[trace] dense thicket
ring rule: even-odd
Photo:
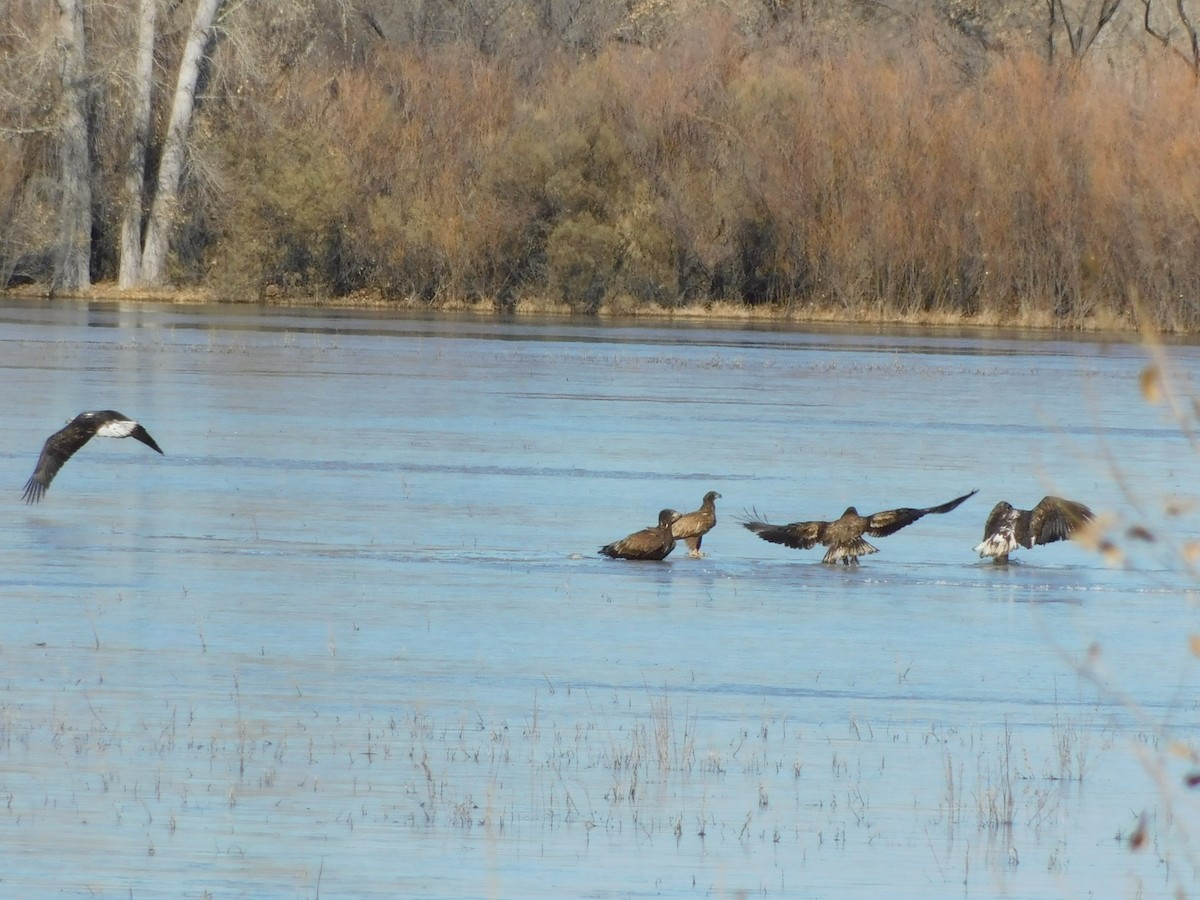
[[[974,317],[991,322],[1147,322],[1170,328],[1200,327],[1200,120],[1193,68],[1172,49],[1102,57],[1081,47],[1051,59],[1045,34],[989,35],[955,3],[879,22],[874,14],[817,19],[804,4],[762,3],[753,18],[704,7],[646,27],[597,2],[587,29],[556,4],[527,4],[541,20],[431,23],[399,4],[386,22],[362,7],[289,4],[286,19],[234,11],[210,57],[173,245],[174,282],[207,286],[234,300],[271,294],[372,296],[439,303],[481,299],[502,308],[548,299],[585,312],[732,302],[862,318]],[[54,241],[52,98],[31,84],[24,99],[9,99],[5,115],[12,139],[0,145],[0,275],[40,277]],[[93,91],[96,144],[92,270],[96,280],[115,278],[121,162],[122,64],[133,49],[112,54]],[[111,46],[123,48],[121,3],[104,7]],[[168,29],[158,55],[167,60],[179,42]],[[39,13],[14,1],[11,8],[35,25]],[[91,21],[93,44],[102,32],[99,12]]]

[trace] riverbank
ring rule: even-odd
[[[781,322],[797,324],[993,328],[1134,336],[1145,332],[1126,316],[1100,312],[1088,316],[1066,319],[1053,316],[1043,308],[1018,309],[1006,316],[991,310],[969,315],[941,309],[900,314],[881,303],[869,310],[849,310],[831,305],[803,304],[771,304],[751,305],[735,302],[712,302],[670,307],[656,304],[620,300],[603,304],[592,318],[602,322],[607,318],[692,321],[701,320]],[[87,302],[148,302],[186,305],[237,304],[284,307],[462,313],[570,318],[582,315],[566,303],[538,297],[522,298],[504,309],[493,299],[452,299],[429,301],[419,298],[392,298],[370,289],[335,298],[297,291],[267,290],[254,299],[235,300],[209,289],[196,287],[178,288],[164,287],[123,290],[111,283],[100,283],[70,296],[57,295],[54,299],[76,299]],[[52,295],[45,285],[28,284],[4,290],[3,296],[32,300],[47,299]]]

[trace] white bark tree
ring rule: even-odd
[[[135,286],[140,282],[142,269],[142,234],[146,159],[150,138],[155,32],[158,7],[158,0],[139,0],[137,36],[137,51],[133,76],[134,97],[131,107],[131,140],[124,182],[124,208],[120,239],[120,260],[118,286],[123,289]]]
[[[179,68],[168,127],[160,160],[155,190],[142,249],[139,282],[145,284],[153,284],[161,281],[164,272],[171,230],[174,224],[186,153],[186,144],[190,128],[201,64],[212,35],[213,24],[224,0],[197,0],[197,5]]]
[[[89,139],[87,108],[89,90],[86,65],[86,41],[84,23],[83,0],[58,0],[58,31],[62,62],[61,79],[63,109],[60,146],[60,199],[57,248],[55,253],[52,290],[74,292],[90,287],[90,259],[92,226]]]

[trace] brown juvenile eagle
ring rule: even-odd
[[[658,525],[649,527],[629,535],[623,539],[601,547],[599,553],[609,557],[636,560],[663,560],[675,547],[675,539],[672,533],[672,524],[681,516],[678,511],[671,509],[664,509],[659,513]]]
[[[46,440],[33,473],[24,487],[23,498],[27,503],[34,503],[39,501],[62,466],[94,436],[118,438],[133,437],[159,453],[164,453],[148,432],[137,422],[113,410],[82,412]]]
[[[996,564],[1008,563],[1009,554],[1021,546],[1031,550],[1035,545],[1051,543],[1069,538],[1079,527],[1094,519],[1094,514],[1085,504],[1050,495],[1045,497],[1031,510],[1019,510],[1006,501],[998,502],[986,519],[983,541],[974,548],[981,557],[991,556]]]
[[[721,494],[710,490],[703,497],[701,506],[698,510],[681,515],[672,525],[672,532],[675,539],[685,541],[691,557],[702,557],[701,546],[703,538],[716,524],[715,499],[721,498]]]
[[[800,549],[809,549],[819,543],[828,548],[822,562],[835,565],[839,560],[847,565],[857,565],[859,556],[878,552],[876,548],[864,539],[864,534],[876,537],[888,536],[913,523],[927,514],[950,512],[978,491],[973,491],[946,503],[928,508],[902,508],[878,512],[868,516],[860,515],[852,505],[836,521],[818,521],[798,522],[779,526],[755,519],[746,520],[741,523],[764,540]]]

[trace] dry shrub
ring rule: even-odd
[[[491,237],[478,223],[495,221],[496,215],[478,188],[499,136],[504,133],[518,91],[506,70],[458,49],[398,54],[384,56],[370,76],[347,85],[348,104],[337,115],[361,181],[355,188],[366,214],[355,234],[371,249],[379,284],[387,293],[433,297],[479,293],[481,260],[488,256]],[[364,109],[358,97],[370,97],[371,105]]]
[[[710,12],[681,24],[657,51],[612,46],[595,63],[604,74],[603,109],[614,123],[614,129],[626,155],[631,183],[610,194],[620,207],[611,213],[626,243],[618,293],[664,306],[731,296],[743,299],[755,289],[747,287],[747,275],[757,268],[744,252],[759,233],[745,223],[758,224],[754,199],[748,196],[739,170],[743,151],[742,140],[729,120],[729,91],[747,53],[746,44],[727,17]]]
[[[1129,295],[1169,297],[1174,319],[1157,310],[1155,320],[1168,325],[1197,324],[1188,298],[1196,296],[1195,238],[1197,174],[1181,163],[1198,147],[1196,129],[1178,118],[1193,102],[1194,89],[1177,69],[1144,84],[1106,69],[1062,71],[1033,56],[1014,54],[999,60],[978,77],[968,79],[930,44],[917,41],[904,53],[865,53],[870,65],[836,55],[775,54],[755,61],[752,74],[737,86],[738,133],[747,135],[746,166],[769,228],[786,239],[774,243],[773,271],[787,274],[796,299],[904,318],[934,311],[987,316],[992,320],[1080,323],[1092,317],[1130,317]]]
[[[615,229],[597,220],[593,214],[585,211],[562,219],[553,228],[547,242],[548,280],[551,290],[561,295],[562,300],[577,310],[589,313],[597,313],[620,262],[620,239]]]
[[[523,249],[523,271],[540,282],[534,285],[562,298],[576,309],[595,312],[606,296],[631,296],[639,300],[670,301],[676,292],[671,261],[671,239],[658,220],[654,192],[639,164],[625,114],[624,65],[636,62],[645,52],[637,48],[613,47],[588,64],[573,69],[548,92],[543,105],[529,108],[492,164],[485,184],[498,203],[513,208],[513,228],[505,243]]]
[[[231,191],[215,256],[212,280],[223,296],[258,295],[269,288],[320,293],[343,292],[358,285],[345,276],[343,255],[346,248],[345,231],[352,212],[348,203],[349,172],[346,160],[325,131],[311,123],[298,123],[282,134],[261,136],[258,140],[228,146],[227,170],[233,173],[236,188]]]
[[[254,260],[241,268],[262,282],[289,278],[310,288],[339,291],[362,287],[428,302],[488,297],[506,309],[529,295],[560,298],[577,310],[737,302],[872,318],[974,317],[993,323],[1079,324],[1136,320],[1130,297],[1141,297],[1140,314],[1166,327],[1197,327],[1200,175],[1191,163],[1200,145],[1194,87],[1185,68],[1150,59],[1138,70],[1048,65],[1040,56],[1013,51],[964,68],[927,21],[900,34],[863,32],[856,41],[776,41],[746,36],[733,20],[712,11],[681,22],[656,49],[611,42],[587,60],[548,55],[535,73],[457,46],[379,51],[361,65],[312,72],[288,85],[284,119],[231,143],[240,175],[222,250]]]
[[[48,247],[53,245],[57,204],[57,185],[48,179],[32,177],[36,169],[29,159],[39,148],[29,145],[40,143],[21,140],[0,143],[0,219],[6,224],[0,231],[0,285],[35,280],[49,280],[51,262]]]
[[[369,68],[317,73],[288,85],[288,118],[231,146],[230,165],[240,170],[235,200],[226,217],[231,236],[221,244],[241,262],[227,261],[224,271],[240,272],[249,282],[299,285],[311,290],[341,293],[371,286],[390,296],[438,297],[471,291],[478,252],[472,241],[478,178],[514,92],[506,85],[503,70],[485,67],[461,53],[432,51],[424,54],[380,53]]]
[[[1195,324],[1195,176],[1185,163],[1198,144],[1194,127],[1180,121],[1194,92],[1180,68],[1135,78],[1100,67],[1061,69],[1017,51],[969,74],[919,27],[898,44],[864,38],[850,50],[811,42],[772,46],[749,41],[719,15],[696,16],[656,50],[610,46],[592,62],[571,68],[521,122],[494,166],[498,204],[517,202],[527,259],[537,259],[552,238],[556,252],[540,288],[575,290],[581,258],[593,259],[585,288],[591,308],[598,293],[670,304],[732,300],[840,309],[852,317],[978,316],[990,322],[1078,323],[1131,319],[1130,295],[1161,298],[1154,319],[1173,326]],[[564,280],[555,268],[569,258],[572,275]]]
[[[550,46],[568,23],[543,17],[525,40],[513,32],[488,52],[454,37],[396,47],[356,19],[341,53],[318,9],[282,23],[243,22],[220,51],[195,134],[190,202],[175,247],[183,269],[207,272],[228,290],[257,294],[271,284],[319,294],[371,289],[386,298],[487,302],[509,309],[538,297],[560,298],[578,310],[738,303],[828,317],[1084,325],[1097,322],[1200,328],[1200,173],[1196,83],[1178,59],[1147,55],[1124,69],[1089,59],[1049,65],[1039,48],[965,51],[963,33],[927,17],[815,15],[812,3],[755,15],[747,5],[698,3],[674,17],[652,45],[616,40],[586,42],[594,53],[503,54],[502,47]],[[97,88],[97,267],[101,274],[113,266],[123,134],[121,81],[115,76]],[[54,183],[49,135],[19,169],[21,199],[49,195],[36,186]],[[123,19],[117,13],[96,19],[97,43],[118,49]],[[26,79],[31,99],[1,112],[14,123],[34,108],[47,79]],[[30,227],[13,250],[14,225],[3,251],[7,260],[46,240]],[[44,207],[8,195],[17,220]]]
[[[985,215],[981,216],[981,240],[988,253],[989,276],[999,290],[989,298],[993,304],[1010,304],[1072,322],[1103,311],[1131,317],[1130,296],[1168,297],[1182,318],[1156,313],[1159,324],[1171,328],[1195,320],[1193,306],[1199,272],[1185,257],[1196,258],[1196,210],[1185,198],[1197,196],[1200,175],[1191,167],[1179,165],[1178,154],[1200,149],[1200,135],[1195,126],[1176,117],[1194,101],[1194,86],[1160,69],[1146,83],[1106,70],[1080,70],[1068,78],[1027,57],[995,68],[973,99],[978,100],[974,116],[993,109],[993,126],[981,131],[977,149]]]
[[[0,33],[0,158],[0,247],[0,288],[12,281],[49,281],[58,232],[59,163],[56,118],[61,108],[59,100],[61,60],[56,17],[47,14],[52,7],[37,0],[10,0],[4,5]]]

